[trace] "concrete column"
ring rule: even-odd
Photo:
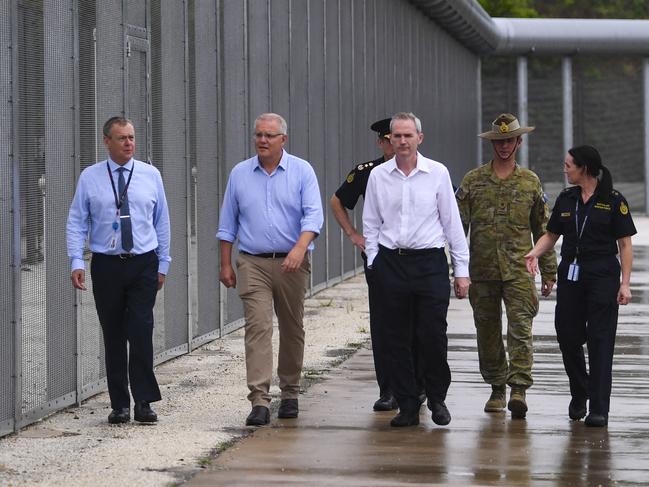
[[[572,58],[568,57],[564,57],[562,60],[562,82],[563,104],[563,150],[562,158],[574,144],[573,137],[573,103],[572,80]],[[567,180],[564,175],[564,185],[568,185]]]
[[[518,112],[517,116],[521,126],[526,126],[528,122],[528,79],[527,58],[523,56],[517,57],[518,102]],[[519,151],[518,161],[521,166],[527,168],[529,167],[529,152],[527,144],[527,135],[523,135],[523,143]]]

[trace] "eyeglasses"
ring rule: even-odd
[[[265,138],[266,139],[271,140],[279,136],[286,135],[281,133],[274,133],[276,134],[269,133],[257,132],[253,134],[254,138],[258,140]]]

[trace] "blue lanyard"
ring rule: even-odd
[[[106,165],[109,177],[111,184],[116,206],[118,211],[120,210],[126,196],[131,180],[134,171],[135,163],[129,172],[129,176],[124,188],[119,198],[112,175],[109,163],[106,160]]]

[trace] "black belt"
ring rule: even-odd
[[[444,248],[434,248],[412,249],[408,249],[400,248],[392,249],[379,245],[380,250],[391,253],[403,256],[415,256],[430,255],[438,253],[444,252]]]
[[[244,251],[241,250],[240,253],[256,257],[265,258],[284,258],[289,254],[286,252],[279,252],[263,253],[255,254]]]
[[[127,253],[115,254],[93,253],[93,257],[112,258],[117,259],[126,260],[138,257],[145,256],[156,251],[152,250],[151,251],[141,254]]]

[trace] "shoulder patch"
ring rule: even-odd
[[[629,213],[629,209],[625,202],[623,202],[625,201],[621,202],[619,209],[621,214],[623,215],[627,215]]]
[[[347,176],[346,181],[348,183],[352,183],[354,179],[354,173],[352,172]]]

